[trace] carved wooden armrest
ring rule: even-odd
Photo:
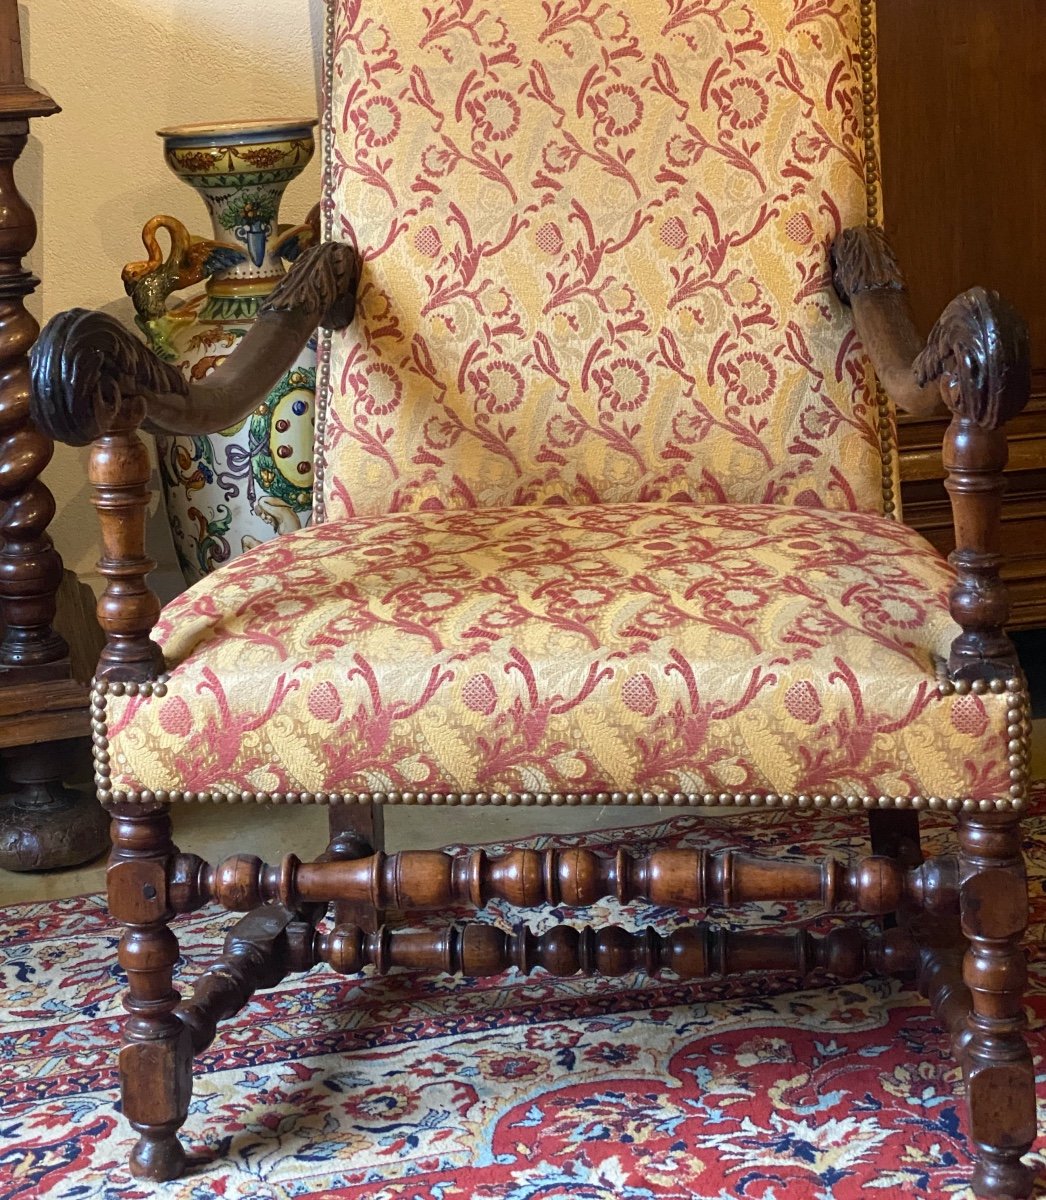
[[[351,246],[327,242],[305,252],[265,303],[253,326],[231,355],[203,381],[189,384],[177,369],[159,359],[118,321],[104,313],[76,309],[56,315],[46,326],[31,353],[31,413],[38,426],[54,439],[76,446],[92,444],[88,472],[102,529],[103,555],[98,567],[108,584],[97,609],[107,640],[96,675],[114,681],[142,681],[164,670],[162,653],[149,635],[159,616],[160,604],[144,580],[155,564],[145,553],[145,519],[151,471],[147,449],[138,432],[140,427],[180,434],[205,434],[226,428],[245,418],[291,366],[317,326],[342,328],[353,318],[360,260]]]
[[[74,309],[57,315],[45,327],[32,351],[33,418],[51,437],[71,445],[86,445],[128,420],[156,430],[189,435],[213,433],[242,421],[287,371],[317,327],[344,328],[354,315],[359,258],[350,246],[339,243],[325,243],[306,251],[264,303],[250,330],[224,362],[201,382],[189,383],[175,367],[161,360],[120,322],[102,312]]]
[[[904,278],[892,249],[883,232],[876,227],[854,227],[843,231],[832,246],[831,254],[835,289],[842,302],[852,308],[855,325],[881,384],[897,408],[915,415],[926,415],[938,406],[940,398],[937,386],[920,384],[913,365],[925,344],[915,325]]]
[[[1001,514],[1008,449],[1004,425],[1020,413],[1030,399],[1031,375],[1028,329],[1022,318],[997,294],[978,287],[961,294],[947,306],[924,344],[917,335],[900,270],[883,232],[873,227],[846,230],[832,247],[836,292],[853,307],[855,323],[882,384],[900,408],[922,415],[942,400],[953,415],[942,447],[947,489],[952,501],[956,548],[949,558],[959,577],[950,594],[950,612],[962,631],[952,644],[948,666],[953,680],[993,679],[1012,675],[1018,666],[1015,649],[1004,631],[1010,608],[1001,576]]]

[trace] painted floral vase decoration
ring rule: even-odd
[[[137,312],[137,323],[158,355],[181,368],[190,380],[203,380],[235,347],[292,261],[318,237],[317,209],[302,226],[279,225],[279,207],[286,185],[301,173],[313,156],[315,119],[183,126],[159,130],[169,168],[203,197],[213,222],[213,237],[191,236],[181,221],[163,214],[146,223],[142,236],[149,258],[124,267],[123,282]],[[313,340],[255,412],[239,424],[210,436],[156,436],[161,479],[176,552],[187,583],[193,584],[225,560],[280,533],[300,528],[310,520],[312,501],[316,344]],[[172,292],[206,282],[204,292],[169,306]],[[159,238],[162,230],[170,241],[166,256]]]

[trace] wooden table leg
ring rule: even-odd
[[[37,871],[75,866],[98,858],[109,847],[109,819],[91,792],[66,788],[64,780],[75,771],[77,759],[89,761],[89,752],[79,738],[68,741],[46,742],[10,748],[3,752],[3,766],[12,788],[0,806],[0,869],[19,872]]]

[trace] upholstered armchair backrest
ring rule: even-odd
[[[328,235],[356,242],[364,258],[359,318],[330,344],[321,444],[322,518],[432,507],[672,499],[813,505],[832,509],[881,510],[884,468],[875,385],[848,316],[831,289],[827,247],[843,226],[867,222],[876,205],[872,0],[330,0],[326,58],[325,187]]]

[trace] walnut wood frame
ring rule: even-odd
[[[902,272],[883,231],[875,226],[847,229],[833,245],[834,284],[841,300],[852,307],[855,324],[883,387],[897,408],[915,415],[926,415],[941,398],[953,416],[944,443],[945,484],[952,501],[956,548],[949,558],[958,575],[950,596],[951,615],[963,632],[953,641],[947,669],[952,680],[992,679],[1014,672],[1018,666],[1015,648],[1004,632],[1009,609],[1005,586],[1000,576],[1001,508],[1008,451],[1004,426],[1024,409],[1032,395],[1028,328],[1020,316],[995,293],[977,287],[958,296],[945,309],[925,343],[915,328]]]
[[[99,667],[95,710],[100,786],[114,815],[109,894],[112,913],[125,927],[119,958],[128,975],[128,1019],[121,1065],[125,1114],[141,1135],[132,1157],[132,1172],[158,1181],[181,1175],[186,1164],[177,1133],[189,1109],[192,1057],[209,1045],[219,1021],[237,1012],[255,991],[322,961],[343,972],[400,967],[481,975],[506,969],[619,974],[637,967],[695,977],[750,970],[847,977],[868,969],[912,974],[947,1028],[966,1078],[972,1136],[980,1154],[973,1180],[976,1193],[1001,1200],[1030,1194],[1032,1174],[1020,1161],[1035,1138],[1034,1072],[1023,1032],[1024,963],[1020,943],[1028,918],[1017,809],[976,801],[958,805],[960,854],[922,862],[916,812],[872,813],[873,855],[847,870],[833,860],[791,864],[728,852],[660,851],[634,858],[624,846],[611,858],[580,850],[487,855],[381,851],[380,804],[341,805],[332,810],[332,843],[320,862],[307,864],[290,855],[276,866],[242,854],[213,866],[172,843],[167,792],[129,797],[108,790],[104,694],[163,692],[163,655],[150,636],[159,608],[145,581],[152,564],[143,551],[148,467],[139,427],[195,434],[217,430],[244,416],[285,369],[318,320],[339,327],[351,318],[359,262],[349,248],[327,243],[299,261],[240,348],[205,384],[190,386],[108,317],[76,310],[51,322],[33,353],[34,414],[47,433],[78,445],[93,441],[90,470],[106,548],[100,569],[109,581],[98,611],[108,639]],[[1003,425],[1025,404],[1029,389],[1026,333],[1020,320],[997,296],[976,288],[951,303],[926,343],[914,331],[899,270],[880,230],[847,230],[834,247],[835,278],[886,390],[900,407],[923,412],[941,393],[954,414],[946,448],[958,540],[951,610],[962,631],[952,647],[943,692],[1019,691],[1016,654],[1005,634],[1006,597],[998,576],[998,501],[1006,455]],[[381,924],[381,909],[442,909],[452,904],[481,905],[496,895],[516,904],[585,904],[607,894],[696,907],[778,898],[850,905],[883,918],[883,934],[872,940],[847,927],[819,940],[802,930],[784,934],[727,934],[702,922],[664,937],[648,932],[554,928],[540,937],[472,922],[418,935]],[[182,1001],[172,983],[177,948],[170,919],[212,901],[249,913],[231,931],[223,954]],[[1022,794],[1024,711],[1013,698],[1015,794]],[[316,922],[333,902],[336,926],[321,935]]]

